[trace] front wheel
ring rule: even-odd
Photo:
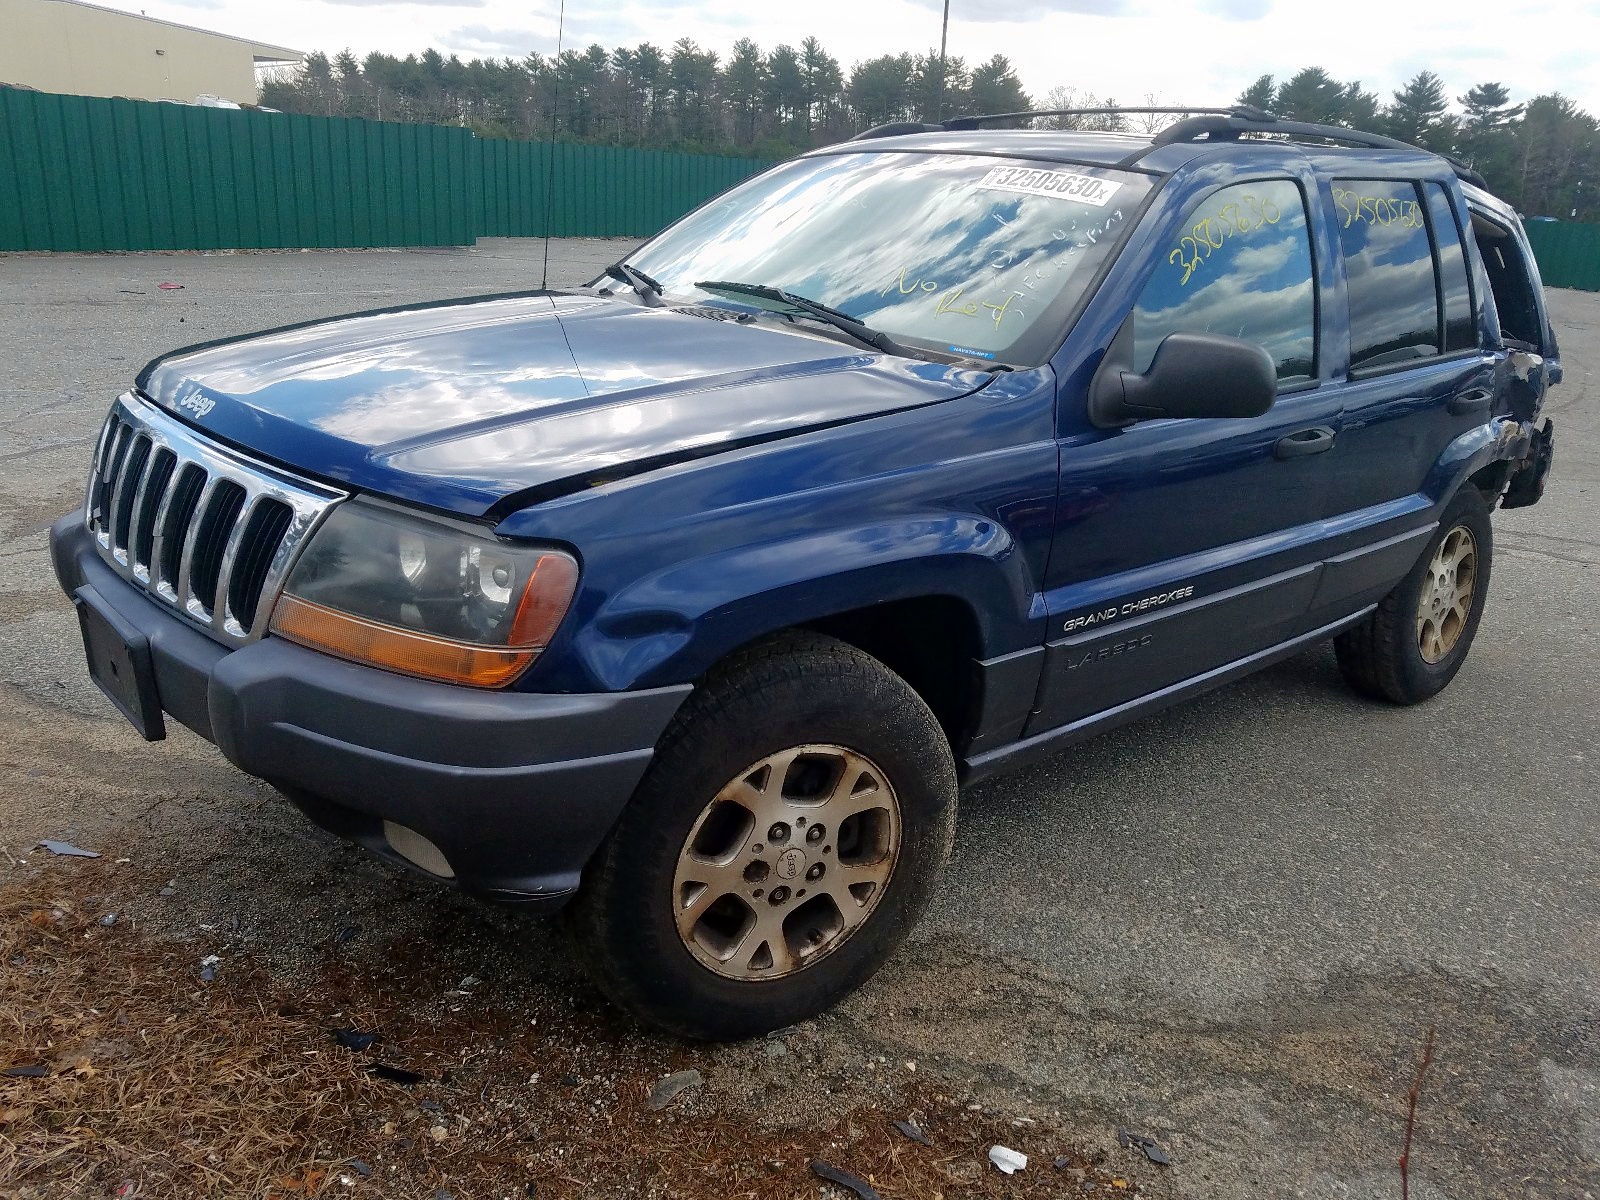
[[[1451,500],[1430,543],[1408,575],[1381,601],[1372,616],[1334,640],[1337,658],[1346,679],[1362,693],[1398,704],[1415,704],[1440,692],[1460,669],[1475,635],[1486,601],[1492,557],[1492,531],[1489,506],[1475,487],[1467,484]]]
[[[936,719],[909,685],[860,650],[816,634],[791,634],[746,651],[712,673],[675,718],[635,795],[590,869],[570,914],[577,947],[603,991],[642,1020],[681,1036],[719,1041],[754,1036],[819,1013],[865,982],[910,930],[932,894],[952,842],[957,793],[953,756]]]

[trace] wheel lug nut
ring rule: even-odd
[[[819,862],[812,865],[807,871],[805,876],[808,881],[814,881],[822,876],[825,869],[824,864]]]
[[[767,863],[759,861],[749,863],[742,874],[747,882],[754,884],[763,882],[768,876],[770,868]]]
[[[775,844],[781,843],[787,840],[790,832],[788,825],[780,822],[772,825],[768,832],[768,841]]]
[[[825,827],[820,824],[816,824],[809,827],[806,832],[806,838],[808,842],[814,843],[820,841],[825,835]]]
[[[769,902],[774,905],[780,905],[786,901],[789,897],[789,888],[780,885],[772,890],[769,894]]]

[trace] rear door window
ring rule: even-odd
[[[1350,315],[1351,370],[1396,365],[1441,354],[1441,306],[1427,219],[1416,183],[1405,181],[1377,180],[1334,180],[1332,190],[1345,264]]]
[[[1134,371],[1147,370],[1162,339],[1174,332],[1211,332],[1253,341],[1265,347],[1274,360],[1280,385],[1301,382],[1314,378],[1317,321],[1306,205],[1298,185],[1282,178],[1234,185],[1209,194],[1188,213],[1174,240],[1158,259],[1155,275],[1142,291],[1133,313]]]

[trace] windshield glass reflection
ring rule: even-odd
[[[776,286],[835,308],[899,340],[930,349],[1012,362],[1039,361],[1055,347],[1066,312],[1079,297],[1150,187],[1144,177],[1102,168],[966,155],[863,152],[800,160],[758,177],[697,212],[650,243],[630,260],[676,296],[709,297],[695,282],[728,281]],[[742,303],[740,299],[718,296],[718,303]]]

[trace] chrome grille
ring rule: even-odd
[[[115,401],[98,440],[85,502],[86,523],[104,560],[119,574],[220,641],[237,646],[257,639],[265,632],[271,609],[299,550],[327,512],[345,493],[288,475],[205,439],[146,400],[129,392]]]

